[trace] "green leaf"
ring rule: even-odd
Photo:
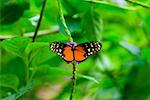
[[[18,0],[6,0],[8,1],[2,0],[1,3],[0,10],[1,14],[0,19],[0,24],[10,24],[16,21],[22,16],[24,11],[28,9],[29,9],[29,3],[26,1],[22,0],[16,1]]]
[[[19,84],[19,79],[16,75],[12,74],[1,74],[0,77],[1,82],[0,80],[0,86],[5,87],[11,88],[15,90],[16,92],[17,90],[17,88]]]
[[[50,67],[45,65],[43,66],[39,66],[36,71],[35,76],[35,78],[39,78],[49,75],[69,75],[67,76],[71,75],[71,71],[70,71],[63,69],[55,67]]]
[[[33,1],[37,7],[40,7],[42,4],[42,0],[33,0]]]
[[[109,2],[96,0],[84,0],[84,1],[95,4],[94,7],[99,9],[102,10],[103,9],[109,11],[109,10],[117,12],[123,13],[127,11],[132,11],[136,10],[136,9],[132,7],[120,6],[115,5]]]
[[[28,85],[20,89],[19,89],[18,93],[15,94],[16,99],[17,99],[23,95],[30,90],[33,86],[34,82],[30,82]]]
[[[13,38],[8,40],[4,40],[2,43],[2,47],[9,52],[20,57],[23,57],[24,55],[24,51],[29,42],[31,42],[31,39],[30,38],[20,37],[15,37],[17,38]]]
[[[56,41],[55,39],[57,39],[57,41],[66,42],[67,42],[67,38],[64,34],[58,33],[56,34],[52,34],[50,35],[37,38],[37,40],[35,41],[40,42],[46,42],[50,43]]]
[[[45,18],[51,23],[49,24],[57,25],[57,21],[58,13],[57,14],[58,10],[57,0],[48,0],[46,4],[47,5],[49,6],[46,6],[44,13]],[[38,2],[36,0],[34,1]],[[42,0],[40,0],[40,1],[41,1]],[[49,11],[50,11],[50,12],[49,13]]]
[[[66,75],[71,77],[72,75],[72,71],[71,70],[67,70],[55,67],[51,67],[44,65],[45,66],[41,66],[37,68],[36,72],[34,77],[37,78],[46,77],[44,76],[53,75],[61,75],[59,76],[63,75]],[[94,78],[93,77],[80,74],[77,74],[78,79],[79,78],[82,78],[92,81],[96,83],[98,83],[98,81]]]
[[[68,0],[64,0],[66,1],[62,0],[61,2],[63,9],[64,7],[64,12],[63,10],[64,14],[67,13],[67,15],[72,16],[77,13],[76,9],[72,6],[73,3]]]
[[[18,100],[18,98],[22,96],[27,92],[29,91],[29,88],[30,90],[33,86],[33,82],[30,83],[26,86],[20,89],[19,90],[18,92],[7,97],[1,100]]]
[[[0,63],[2,64],[1,71],[0,72],[3,73],[7,73],[16,75],[19,79],[19,86],[23,86],[24,85],[26,80],[25,81],[26,73],[26,68],[25,70],[26,66],[22,58],[16,56],[8,52],[6,52],[3,48],[2,50],[2,59]]]
[[[145,34],[148,40],[149,43],[150,41],[150,27],[149,29],[150,23],[150,19],[149,21],[150,17],[150,14],[147,14],[147,15],[143,24],[144,24],[144,28]]]
[[[37,42],[33,43],[30,43],[25,50],[26,55],[28,55],[29,57],[30,53],[32,54],[30,59],[31,59],[33,66],[37,66],[42,63],[48,60],[49,59],[50,59],[55,56],[55,54],[51,52],[49,46],[51,44],[44,42]]]
[[[82,19],[83,19],[82,22],[82,32],[88,39],[89,40],[93,41],[97,40],[101,40],[102,36],[101,38],[102,24],[102,22],[99,12],[96,11],[91,7],[84,15]]]
[[[15,95],[15,94],[8,96],[2,99],[3,100],[16,100]]]
[[[49,43],[43,42],[37,42],[33,43],[29,43],[26,48],[25,51],[26,54],[28,54],[32,51],[35,51],[46,46],[49,46]]]
[[[134,55],[137,55],[137,57],[140,53],[140,49],[136,46],[128,43],[124,41],[120,41],[120,43],[119,41],[120,45],[126,49]]]
[[[99,82],[94,78],[93,77],[80,74],[77,76],[81,78],[87,79],[94,82],[98,84]]]
[[[124,93],[124,98],[125,96],[128,100],[134,98],[134,99],[145,100],[149,98],[150,88],[149,71],[150,73],[150,64],[146,63],[145,64],[141,66],[142,65],[137,65],[133,67],[135,68],[132,68],[130,72],[126,78],[128,79],[125,86],[126,87],[130,86],[129,87],[128,89],[124,88],[123,92],[124,91],[123,95]]]
[[[79,23],[79,19],[73,18],[68,16],[66,17],[65,18],[66,23],[68,27],[68,28],[70,31],[72,33],[79,30],[80,28]],[[61,32],[61,33],[66,34],[62,23],[60,19],[58,19],[59,28]]]
[[[142,49],[142,50],[141,54],[142,52],[142,57],[150,62],[150,48],[146,48]]]

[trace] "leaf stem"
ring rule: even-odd
[[[32,39],[32,42],[34,42],[37,35],[38,30],[40,26],[43,14],[46,2],[46,0],[43,0],[43,2],[42,9],[40,13],[40,17],[38,21],[37,27],[36,27],[34,35]]]
[[[72,76],[73,74],[72,79],[72,88],[70,98],[70,100],[72,100],[75,89],[76,77],[76,66],[75,62],[71,63],[73,64],[73,69]]]
[[[124,0],[126,1],[133,4],[141,6],[146,8],[150,8],[150,6],[141,2],[137,1],[129,0]]]
[[[60,19],[64,28],[65,32],[67,35],[70,42],[73,42],[73,40],[71,36],[70,32],[66,24],[65,19],[63,13],[61,4],[60,0],[57,0],[58,2],[59,11]]]

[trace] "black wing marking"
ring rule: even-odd
[[[64,46],[65,48],[66,44],[58,42],[52,42],[50,45],[50,49],[54,52],[58,54],[56,55],[62,56],[60,57],[64,58],[63,52],[64,50]]]
[[[103,45],[99,42],[87,42],[83,43],[76,46],[83,46],[85,51],[86,51],[86,55],[83,56],[87,57],[93,54],[94,53],[95,53],[101,50],[102,46]]]

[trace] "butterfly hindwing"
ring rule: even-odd
[[[73,51],[71,46],[67,45],[64,47],[63,54],[64,58],[63,58],[66,62],[70,62],[74,60]]]
[[[76,61],[81,62],[87,59],[88,56],[86,55],[86,51],[83,45],[77,45],[74,50],[74,58]]]

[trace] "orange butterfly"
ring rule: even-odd
[[[72,42],[69,44],[70,43],[66,44],[58,42],[52,42],[50,45],[51,50],[56,53],[60,56],[67,62],[68,62],[68,63],[73,61],[80,62],[81,62],[87,59],[88,57],[89,56],[96,52],[98,52],[100,49],[101,51],[102,45],[100,42],[87,42],[80,44],[77,45],[75,42]]]

